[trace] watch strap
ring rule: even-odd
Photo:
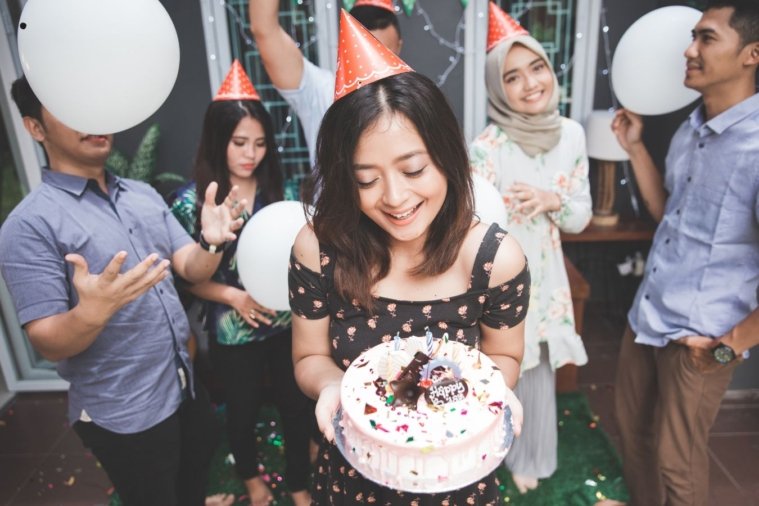
[[[204,238],[202,231],[199,235],[199,240],[198,242],[200,247],[205,250],[212,254],[222,253],[225,249],[227,243],[225,242],[219,245],[214,245],[207,242]]]

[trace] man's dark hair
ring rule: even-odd
[[[398,19],[395,14],[386,9],[369,5],[361,5],[353,8],[349,13],[369,31],[385,29],[389,26],[394,26],[400,39],[401,33]]]
[[[13,99],[17,106],[22,117],[28,116],[43,123],[41,112],[42,105],[34,92],[31,88],[25,76],[22,77],[13,82],[11,88],[11,94]]]
[[[708,0],[705,10],[725,8],[733,8],[734,10],[729,22],[730,26],[738,33],[741,39],[742,47],[754,42],[759,42],[759,1],[755,0]]]

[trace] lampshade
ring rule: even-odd
[[[605,110],[593,110],[589,116],[585,124],[588,156],[597,160],[612,161],[625,161],[629,159],[627,152],[622,148],[611,129],[611,124],[614,118],[614,112]]]

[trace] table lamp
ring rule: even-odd
[[[585,123],[588,157],[597,160],[598,166],[597,183],[593,214],[591,223],[598,226],[615,226],[619,220],[619,216],[614,210],[616,183],[616,162],[629,160],[629,156],[619,143],[611,129],[611,124],[614,117],[614,112],[605,110],[593,110]]]

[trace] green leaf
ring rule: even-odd
[[[467,8],[469,1],[470,0],[461,0],[462,7],[465,9]]]
[[[119,151],[114,149],[111,152],[104,165],[114,174],[120,177],[128,177],[127,175],[129,171],[129,161],[125,155]]]
[[[167,172],[163,172],[154,176],[153,181],[161,183],[182,183],[186,182],[185,177],[175,173]]]
[[[223,341],[227,344],[239,344],[249,342],[252,331],[252,329],[239,315],[234,309],[222,313],[218,321],[216,327],[218,336],[223,337]]]
[[[350,11],[353,7],[355,3],[355,0],[343,0],[343,5],[346,10]]]
[[[292,313],[289,311],[278,311],[275,317],[272,318],[272,327],[286,327],[292,324]]]
[[[148,129],[138,147],[134,157],[130,165],[130,177],[142,181],[149,182],[157,164],[157,159],[158,141],[160,137],[160,129],[158,124],[153,124]]]
[[[415,0],[402,0],[402,5],[405,12],[408,17],[412,14],[415,4]]]

